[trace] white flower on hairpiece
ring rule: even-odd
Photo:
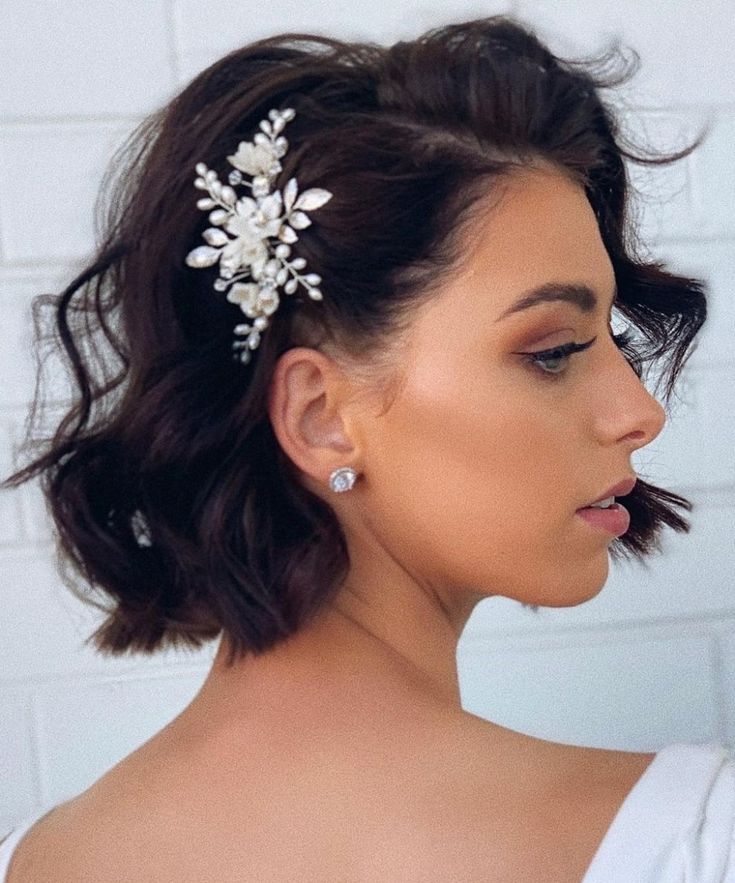
[[[272,288],[265,291],[256,283],[234,283],[227,296],[228,301],[239,304],[243,312],[250,318],[257,318],[261,313],[268,316],[275,312],[279,304],[279,299],[276,289]]]
[[[234,167],[242,172],[252,176],[271,176],[280,172],[282,167],[278,159],[280,154],[269,144],[240,142],[236,154],[226,157]]]
[[[299,195],[296,177],[291,177],[282,190],[271,191],[273,180],[282,169],[280,159],[288,149],[287,139],[279,134],[295,113],[291,107],[283,110],[271,109],[252,142],[240,142],[236,153],[226,158],[235,169],[229,174],[229,185],[223,185],[216,172],[201,162],[196,164],[197,177],[193,186],[210,194],[197,202],[197,207],[210,212],[209,220],[212,225],[202,232],[206,244],[195,248],[186,255],[186,265],[203,269],[219,262],[220,274],[214,285],[215,290],[224,291],[231,286],[227,300],[239,304],[241,309],[254,323],[235,325],[235,335],[246,335],[246,339],[233,342],[233,350],[241,349],[239,357],[242,362],[250,361],[250,351],[258,347],[261,333],[279,304],[278,288],[291,295],[301,283],[313,300],[322,300],[322,293],[317,287],[322,278],[316,273],[299,274],[307,262],[301,256],[288,260],[291,253],[290,244],[298,240],[297,230],[310,226],[311,220],[306,213],[324,205],[334,194],[322,188],[310,188]],[[234,189],[237,185],[250,186],[252,195],[238,197]],[[252,176],[252,182],[243,181],[243,173]],[[239,281],[249,276],[250,282]]]

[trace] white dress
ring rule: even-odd
[[[735,763],[728,749],[718,743],[710,742],[705,744],[673,743],[659,750],[620,807],[598,848],[581,883],[735,883]],[[47,808],[20,822],[0,845],[0,883],[5,883],[10,860],[17,845],[32,825],[51,810]]]

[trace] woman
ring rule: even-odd
[[[102,653],[145,652],[222,637],[203,689],[177,718],[79,795],[15,830],[2,847],[10,881],[484,881],[723,880],[732,877],[733,763],[722,746],[671,745],[655,755],[578,747],[533,738],[471,715],[461,708],[454,652],[464,624],[480,599],[501,594],[532,608],[579,605],[599,593],[608,576],[608,553],[644,558],[664,527],[690,529],[673,507],[692,508],[687,500],[635,478],[630,456],[661,433],[666,412],[640,381],[645,360],[664,362],[667,399],[707,311],[703,287],[633,253],[623,157],[657,164],[682,157],[640,156],[624,145],[600,90],[614,83],[588,63],[560,60],[512,18],[494,17],[447,26],[389,47],[283,34],[239,48],[204,71],[134,135],[97,256],[54,302],[60,338],[81,392],[45,454],[5,482],[9,487],[40,474],[67,560],[112,602],[94,638]],[[86,350],[97,329],[113,352],[94,365]],[[644,336],[611,333],[613,306]],[[623,497],[605,512],[591,503]]]

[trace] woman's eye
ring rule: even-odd
[[[581,344],[571,343],[540,352],[524,354],[526,358],[541,374],[550,379],[556,379],[562,377],[566,372],[566,363],[571,355],[585,350],[592,346],[598,337],[594,337],[589,341]],[[628,330],[620,334],[610,335],[617,346],[621,350],[632,341],[633,337]],[[557,364],[557,368],[542,367],[550,364]],[[564,364],[559,365],[560,361]]]
[[[531,364],[545,376],[554,379],[562,376],[566,371],[566,363],[570,356],[591,346],[597,338],[593,338],[590,342],[580,344],[572,343],[559,346],[549,350],[526,354],[527,361]]]

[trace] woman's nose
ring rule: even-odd
[[[666,410],[659,400],[647,389],[645,385],[630,367],[632,393],[631,414],[635,415],[635,426],[629,430],[628,435],[631,441],[635,442],[634,451],[652,442],[660,433],[666,424]]]
[[[625,439],[631,442],[631,450],[636,450],[649,444],[660,434],[665,425],[667,417],[664,407],[648,389],[630,365],[626,361],[624,385],[618,388],[623,423],[622,434]]]
[[[640,420],[638,426],[628,434],[628,438],[635,443],[631,450],[636,450],[649,444],[661,433],[666,421],[666,414],[664,408],[654,397],[647,393],[652,404],[644,418]]]

